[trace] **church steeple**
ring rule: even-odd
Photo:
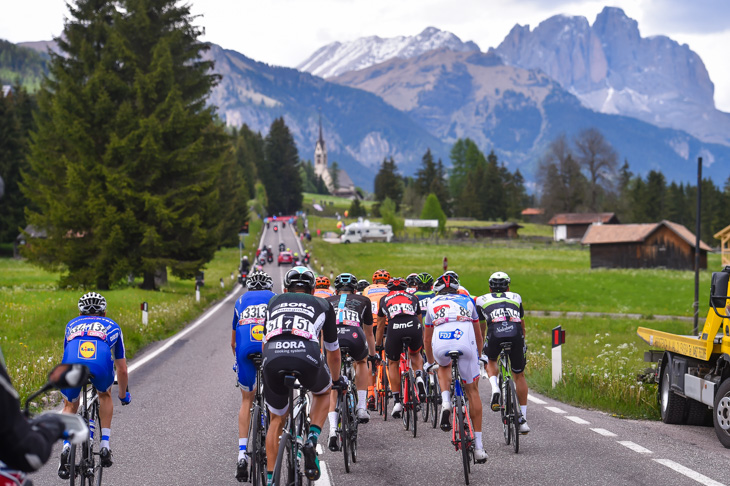
[[[324,147],[323,133],[322,128],[322,123],[321,112],[320,110],[319,117],[319,137],[318,142]]]

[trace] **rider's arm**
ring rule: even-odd
[[[435,362],[432,346],[433,326],[425,326],[424,329],[424,348],[426,355],[427,360],[430,364]]]
[[[480,321],[472,321],[473,323],[474,333],[476,338],[477,350],[478,354],[482,354],[483,344],[483,336],[481,332],[481,325],[484,321]]]
[[[36,427],[32,426],[21,413],[18,395],[12,385],[4,367],[0,366],[0,461],[4,462],[9,468],[28,472],[37,470],[47,461],[51,453],[53,444],[59,437],[64,427],[60,424],[56,430],[46,424]]]
[[[234,357],[236,354],[236,332],[234,329],[232,332],[231,345],[232,350]]]
[[[118,396],[121,400],[125,398],[128,384],[128,374],[126,358],[121,358],[114,361],[117,375],[118,385]]]
[[[368,355],[372,355],[376,354],[375,347],[375,339],[373,331],[373,327],[374,326],[370,325],[363,326],[365,333],[365,335],[369,350]]]
[[[340,376],[341,359],[341,355],[337,333],[336,322],[336,316],[334,310],[330,304],[325,301],[324,303],[327,308],[325,315],[325,320],[321,334],[322,347],[327,351],[326,356],[328,366],[330,370],[332,381],[338,380]]]
[[[376,346],[383,346],[383,341],[386,324],[384,316],[378,315],[378,321],[376,341]]]
[[[525,323],[524,319],[521,319],[521,323],[523,338],[525,337],[525,332],[526,326],[525,328]]]

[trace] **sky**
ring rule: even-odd
[[[258,61],[280,66],[295,67],[321,46],[336,41],[344,42],[367,36],[393,37],[400,35],[414,35],[431,26],[454,33],[464,41],[473,40],[484,51],[499,44],[515,24],[535,26],[552,15],[560,14],[585,16],[592,25],[597,14],[606,6],[621,7],[630,18],[637,20],[642,37],[665,35],[682,44],[686,44],[701,56],[715,87],[715,101],[718,109],[730,113],[730,0],[395,0],[187,0],[197,24],[205,28],[203,39],[240,52]],[[63,0],[3,0],[0,18],[0,38],[15,42],[47,40],[61,33],[68,10]]]

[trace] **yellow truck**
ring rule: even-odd
[[[703,327],[699,336],[678,335],[642,327],[638,327],[637,334],[651,346],[659,347],[663,351],[648,351],[644,359],[658,362],[655,373],[658,385],[658,400],[662,420],[666,423],[677,424],[704,425],[711,410],[715,432],[720,441],[726,448],[730,448],[730,327],[728,285],[730,278],[730,265],[721,271],[713,273],[710,295],[710,307]]]

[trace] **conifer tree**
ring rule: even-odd
[[[387,197],[395,204],[395,210],[397,211],[401,202],[403,194],[403,181],[400,175],[397,174],[397,167],[394,158],[390,157],[384,159],[375,178],[374,184],[375,198],[377,202],[384,202]]]
[[[445,226],[447,218],[441,207],[438,199],[434,193],[430,193],[427,197],[421,214],[421,219],[437,219],[439,222],[438,230],[441,235],[445,232]]]
[[[300,177],[298,152],[292,135],[285,123],[283,117],[277,119],[272,123],[269,133],[265,139],[265,157],[266,161],[263,181],[268,195],[268,210],[270,214],[292,214],[302,208],[302,182]]]

